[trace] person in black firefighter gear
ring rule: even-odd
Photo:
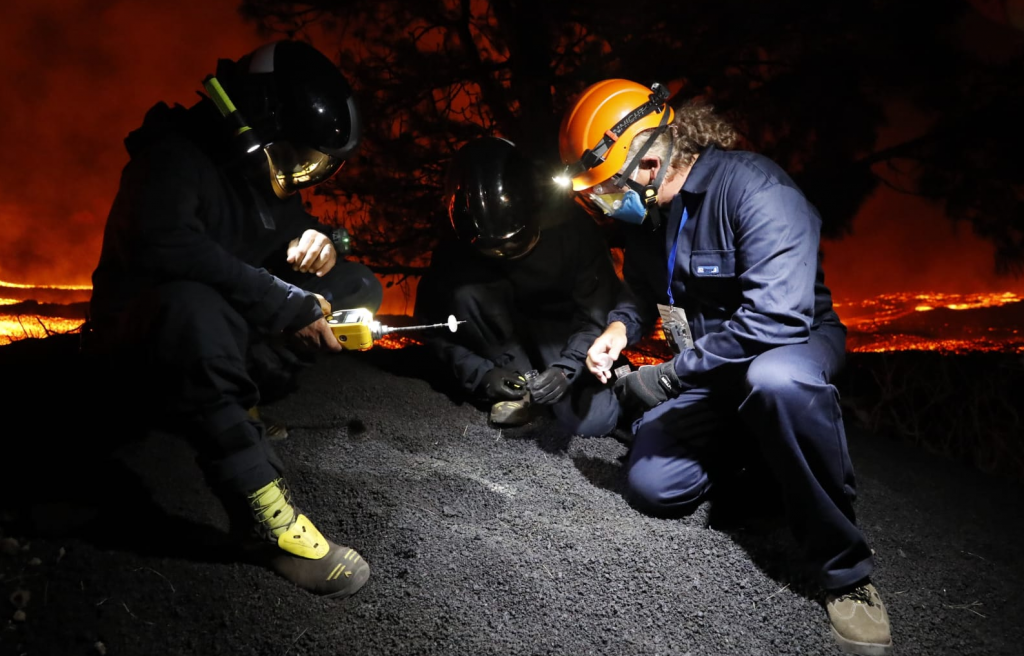
[[[602,331],[607,313],[613,308],[622,287],[599,226],[552,185],[546,190],[540,171],[511,141],[491,136],[472,140],[460,148],[448,165],[444,200],[454,232],[433,251],[429,268],[418,284],[414,313],[425,323],[441,322],[449,313],[466,322],[456,333],[430,336],[427,347],[449,372],[470,401],[490,408],[489,420],[495,425],[513,426],[527,423],[538,410],[547,407],[570,433],[598,437],[614,430],[620,412],[610,385],[600,384],[584,367],[587,348]]]
[[[369,567],[356,551],[327,539],[292,501],[281,463],[254,408],[297,389],[296,375],[321,353],[342,350],[324,318],[323,299],[338,307],[378,309],[382,296],[381,284],[367,267],[340,259],[329,229],[305,211],[299,191],[331,179],[360,142],[360,116],[347,79],[327,57],[306,43],[285,40],[267,44],[236,60],[220,59],[215,74],[203,81],[205,92],[192,107],[157,103],[125,141],[130,157],[106,223],[100,259],[95,269],[85,352],[123,367],[129,386],[158,401],[151,410],[155,422],[170,421],[193,445],[206,478],[225,505],[245,554],[311,593],[341,599],[359,591],[369,577]]]

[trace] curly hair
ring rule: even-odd
[[[680,168],[691,165],[702,150],[712,144],[723,149],[731,148],[738,139],[738,134],[733,126],[724,118],[717,114],[712,106],[693,100],[675,110],[675,117],[666,130],[648,150],[648,154],[664,157],[668,150],[669,138],[674,144],[670,166]],[[652,131],[647,129],[633,138],[626,161],[631,161],[647,140],[638,137]]]

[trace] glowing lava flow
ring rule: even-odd
[[[918,293],[887,294],[863,300],[835,302],[835,308],[848,329],[847,350],[851,352],[931,351],[949,354],[976,352],[1024,353],[1024,298],[1012,292],[968,294]],[[37,286],[13,284],[0,281],[0,295],[14,298],[0,298],[0,345],[20,340],[76,331],[84,321],[84,299],[88,298],[89,286]],[[651,335],[625,354],[634,366],[659,362],[672,355],[660,330],[657,326]],[[423,343],[420,337],[408,335],[389,335],[377,341],[379,348],[396,349]],[[34,303],[33,298],[56,299],[51,303]]]
[[[866,353],[908,351],[931,351],[950,355],[983,352],[1024,353],[1024,299],[1014,292],[968,294],[920,293],[887,294],[859,301],[836,302],[834,307],[848,329],[847,351]],[[657,363],[672,355],[659,328],[626,354],[633,366]]]
[[[1024,304],[1021,297],[1011,292],[1000,293],[970,294],[914,293],[885,295],[863,301],[836,303],[836,310],[849,330],[847,349],[852,352],[932,351],[950,354],[982,352],[1024,353]]]
[[[92,289],[91,285],[35,285],[15,283],[4,281],[0,281],[0,288],[20,289],[31,290],[75,290],[80,291]]]
[[[408,335],[385,335],[374,341],[374,347],[384,348],[389,350],[400,349],[407,346],[414,345],[421,345],[422,341]]]
[[[0,345],[9,343],[27,338],[43,338],[51,335],[75,332],[81,325],[84,320],[49,317],[19,315],[8,315],[0,312]],[[1,303],[7,299],[0,299]]]
[[[50,285],[40,286],[0,281],[0,345],[28,338],[42,338],[50,335],[75,332],[84,321],[84,311],[81,302],[88,298],[92,286],[82,285]]]

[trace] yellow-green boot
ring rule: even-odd
[[[269,567],[288,580],[312,593],[330,598],[345,598],[354,594],[365,584],[369,576],[369,565],[354,549],[334,543],[326,538],[300,510],[291,504],[290,496],[283,479],[278,478],[250,495],[248,500],[259,541],[251,553],[257,561]]]

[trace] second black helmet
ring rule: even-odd
[[[531,251],[539,239],[539,215],[540,197],[536,174],[529,160],[508,140],[496,137],[482,137],[467,143],[457,151],[448,167],[445,185],[445,201],[449,218],[459,238],[470,243],[482,254],[492,257],[512,259],[522,257]]]

